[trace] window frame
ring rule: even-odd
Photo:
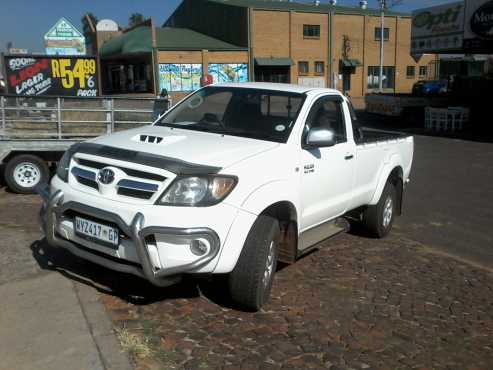
[[[409,66],[406,66],[406,78],[409,79],[414,79],[416,76],[416,67],[411,65],[407,65]],[[412,71],[412,73],[408,73],[411,71]]]
[[[368,79],[370,76],[369,71],[370,73],[370,69],[376,70],[376,74],[372,74],[372,76],[379,76],[379,66],[368,66],[367,71],[367,90],[373,90],[378,89],[378,83],[374,86],[370,86],[369,82],[368,84]],[[385,89],[395,89],[396,79],[396,70],[395,66],[384,66],[384,72],[383,74],[384,76],[388,75],[385,72],[385,71],[391,69],[393,70],[392,86],[390,87],[382,87]]]
[[[323,61],[315,61],[314,64],[314,71],[315,75],[321,76],[325,75],[325,62]],[[321,66],[322,71],[320,73],[317,69],[317,66]]]
[[[298,75],[301,76],[305,76],[309,75],[310,71],[310,63],[307,61],[298,61]],[[302,71],[301,67],[302,63],[304,65],[306,65],[306,72]]]
[[[321,26],[316,24],[303,24],[303,38],[306,39],[320,39],[321,31]],[[309,30],[318,30],[318,32],[309,32]],[[316,33],[311,35],[309,33]]]
[[[384,27],[383,32],[383,40],[384,42],[390,40],[390,30],[388,27]],[[374,40],[377,41],[381,41],[381,34],[380,36],[381,27],[375,27],[374,34]]]
[[[328,95],[323,95],[318,97],[313,101],[308,110],[303,127],[302,135],[301,140],[301,147],[305,149],[305,143],[306,137],[310,129],[308,126],[309,119],[313,109],[318,102],[324,99],[335,102],[339,106],[342,122],[344,134],[344,138],[340,140],[337,140],[334,146],[337,145],[347,143],[349,139],[348,136],[348,130],[344,108],[343,102],[344,102],[343,98],[337,95],[330,94]]]
[[[419,76],[422,77],[426,77],[427,75],[428,70],[428,66],[419,66]],[[423,69],[424,71],[424,73],[420,73],[422,72]]]

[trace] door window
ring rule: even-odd
[[[327,96],[318,99],[313,105],[308,116],[305,126],[305,135],[311,128],[326,128],[331,130],[334,132],[336,139],[336,143],[342,143],[347,141],[346,129],[342,107],[342,102],[339,98],[332,96]]]

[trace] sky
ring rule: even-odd
[[[129,16],[133,13],[141,13],[147,17],[152,16],[157,25],[161,25],[179,4],[182,0],[43,0],[0,0],[0,51],[5,51],[6,45],[10,40],[15,48],[26,48],[31,52],[43,52],[43,37],[62,15],[82,32],[81,17],[87,12],[92,12],[100,19],[111,18],[122,26],[127,26]],[[394,7],[393,10],[406,12],[421,8],[428,7],[458,0],[403,0],[401,5]],[[338,5],[358,6],[359,0],[339,0]],[[369,6],[373,8],[378,7],[378,0],[369,0]],[[320,0],[325,3],[329,0]]]

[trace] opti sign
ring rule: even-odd
[[[419,10],[413,12],[411,54],[421,54],[427,52],[434,52],[459,50],[462,46],[462,42],[464,27],[464,3],[457,3],[447,4]]]
[[[35,96],[45,95],[54,96],[66,96],[93,97],[98,95],[97,64],[95,58],[83,57],[51,57],[29,56],[24,57],[12,56],[5,56],[5,63],[7,90],[9,94]]]

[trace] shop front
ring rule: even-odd
[[[120,36],[106,42],[100,50],[102,69],[103,92],[109,94],[148,93],[158,95],[164,88],[175,101],[206,84],[212,83],[235,82],[246,82],[249,78],[248,50],[184,28],[173,28],[169,27],[157,28],[151,25],[131,29]]]

